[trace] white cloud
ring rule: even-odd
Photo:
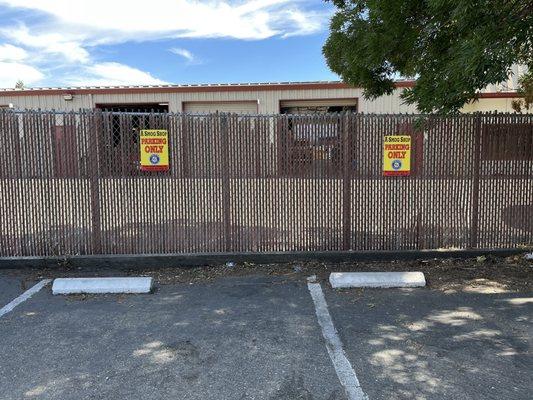
[[[89,52],[82,47],[79,38],[71,37],[61,33],[52,33],[32,34],[27,27],[22,26],[17,28],[5,28],[0,30],[4,36],[19,44],[53,55],[60,55],[70,62],[82,62],[84,63],[89,61]]]
[[[287,11],[287,19],[293,22],[296,29],[287,32],[283,34],[283,37],[298,36],[311,34],[321,30],[323,28],[326,18],[324,18],[330,14],[318,13],[304,13],[297,9]]]
[[[0,4],[5,4],[17,8],[24,8],[44,12],[54,18],[53,25],[61,25],[61,31],[82,34],[89,40],[98,43],[113,42],[127,40],[142,40],[175,37],[228,37],[240,39],[262,39],[278,35],[290,35],[297,32],[309,34],[319,30],[323,24],[317,24],[318,19],[327,17],[301,7],[307,2],[299,0],[249,0],[245,1],[213,0],[153,0],[148,3],[142,0],[0,0]]]
[[[122,64],[114,62],[106,62],[91,65],[84,67],[78,72],[76,77],[67,80],[66,84],[73,86],[106,86],[135,85],[158,85],[167,84],[167,82],[161,80],[144,71]]]
[[[25,59],[28,55],[26,51],[22,48],[14,46],[10,44],[0,45],[0,61],[20,61]]]
[[[187,61],[191,62],[195,61],[195,57],[189,50],[182,48],[173,48],[169,49],[169,51],[177,55],[181,56],[187,60]]]
[[[29,65],[16,62],[6,62],[0,61],[0,87],[5,88],[13,88],[18,80],[22,80],[27,85],[31,85],[43,79],[44,75],[41,71]]]
[[[12,87],[13,65],[24,65],[19,74],[26,84],[44,80],[42,71],[46,71],[46,84],[99,85],[161,84],[166,83],[148,73],[127,65],[112,62],[98,63],[91,54],[94,48],[103,44],[115,44],[131,41],[143,42],[162,39],[183,38],[229,38],[245,40],[259,40],[275,36],[282,37],[311,34],[322,30],[328,15],[313,11],[311,2],[303,0],[153,0],[148,2],[140,0],[0,0],[0,7],[6,6],[23,11],[29,18],[20,18],[15,26],[3,21],[0,28],[0,36],[10,42],[0,47],[0,59],[5,65],[0,79]],[[189,65],[202,62],[187,49],[175,48],[170,50],[186,60]],[[15,64],[23,60],[25,64]],[[33,18],[37,13],[40,18]]]

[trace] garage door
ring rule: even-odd
[[[316,113],[321,114],[331,112],[351,111],[353,112],[357,112],[357,99],[353,98],[354,99],[334,99],[312,100],[284,100],[280,102],[280,112],[284,114]]]
[[[183,106],[183,111],[187,113],[198,114],[205,114],[217,112],[221,112],[243,114],[258,114],[257,101],[251,101],[235,102],[229,101],[227,102],[185,102]]]

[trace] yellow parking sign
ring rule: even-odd
[[[153,129],[149,130],[140,130],[140,168],[144,171],[164,171],[169,170],[168,130],[160,130]]]
[[[410,174],[411,166],[411,136],[405,135],[388,135],[384,137],[383,160],[383,176],[405,176]]]

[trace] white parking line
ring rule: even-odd
[[[341,384],[344,388],[349,400],[363,400],[368,398],[364,393],[350,362],[347,358],[344,352],[341,341],[335,328],[332,321],[323,292],[319,283],[313,283],[309,282],[308,287],[315,306],[318,322],[322,329],[322,333],[326,343],[327,350]]]
[[[51,282],[51,279],[44,279],[29,289],[9,303],[5,306],[0,309],[0,318],[6,314],[10,312],[17,306],[23,302],[30,298],[36,293],[40,291],[46,285]]]

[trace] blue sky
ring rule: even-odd
[[[328,23],[333,11],[332,5],[321,0],[212,0],[208,1],[180,0],[75,0],[0,0],[0,87],[12,87],[19,78],[28,86],[60,86],[165,84],[337,80],[337,76],[329,71],[320,52],[327,35]]]

